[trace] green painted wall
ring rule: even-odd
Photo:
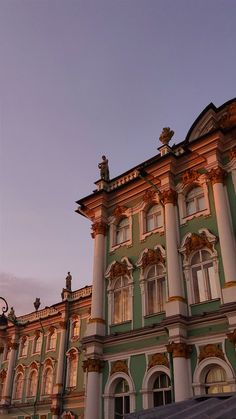
[[[236,372],[236,355],[235,348],[232,342],[230,342],[227,338],[225,341],[225,348],[226,354],[235,372]]]
[[[194,304],[190,306],[191,310],[191,314],[192,316],[206,313],[216,311],[219,309],[221,304],[220,299],[218,299],[216,300],[208,301],[197,304]]]
[[[130,367],[131,375],[133,379],[135,384],[136,396],[136,409],[137,411],[142,409],[142,395],[140,392],[142,385],[143,378],[146,370],[146,363],[145,354],[140,354],[142,355],[132,356],[130,362]]]

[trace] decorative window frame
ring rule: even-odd
[[[210,253],[215,275],[215,278],[218,295],[221,302],[223,301],[222,296],[222,292],[220,284],[218,254],[215,248],[215,245],[217,241],[217,237],[211,233],[208,229],[203,228],[198,230],[199,234],[193,233],[187,233],[184,237],[180,246],[179,251],[183,256],[183,270],[186,282],[187,293],[188,299],[188,303],[189,307],[193,304],[202,304],[202,302],[198,303],[195,303],[195,298],[194,294],[193,283],[191,275],[191,261],[193,254],[197,251],[201,250],[205,250]],[[206,303],[210,301],[213,300],[207,300]]]
[[[29,344],[29,336],[27,335],[25,335],[21,337],[20,341],[19,354],[18,358],[27,358],[28,354]],[[25,347],[25,352],[23,355],[23,351]],[[26,346],[25,344],[26,342]]]
[[[109,251],[112,252],[121,247],[131,247],[132,245],[132,210],[133,209],[122,206],[117,206],[113,212],[112,216],[108,218],[109,232],[109,240],[110,244],[109,247]],[[119,223],[120,223],[123,218],[127,218],[129,221],[129,226],[130,238],[127,240],[121,243],[117,244],[116,241],[116,230]]]
[[[188,221],[194,218],[202,216],[206,216],[210,215],[209,191],[208,190],[208,178],[206,174],[199,174],[197,171],[189,170],[184,173],[182,177],[182,181],[176,186],[176,190],[178,194],[178,202],[180,225],[184,224]],[[205,209],[194,213],[190,215],[187,215],[186,200],[187,194],[196,187],[201,187],[203,191],[206,207]]]
[[[225,361],[217,357],[210,357],[203,360],[199,363],[195,369],[193,376],[193,381],[192,385],[194,394],[196,396],[205,394],[205,378],[211,367],[215,366],[219,366],[220,367],[224,370],[226,374],[227,382],[231,387],[231,391],[234,392],[236,391],[236,380],[234,372],[231,366]]]
[[[79,352],[78,348],[74,347],[71,347],[66,353],[67,364],[66,365],[66,389],[68,390],[72,390],[76,388],[78,381],[78,368],[79,356]],[[70,376],[71,368],[70,364],[71,358],[72,356],[76,358],[76,383],[74,387],[69,386]]]
[[[171,382],[171,378],[170,369],[167,367],[163,365],[156,365],[158,366],[154,366],[147,370],[144,376],[142,384],[142,388],[140,392],[142,393],[143,403],[143,409],[148,409],[153,408],[153,387],[155,380],[159,374],[163,373],[167,375],[169,377],[170,381]],[[173,384],[172,382],[171,385],[172,389],[173,388]]]
[[[130,406],[130,413],[134,412],[135,410],[135,397],[136,393],[135,386],[133,380],[128,374],[122,372],[118,372],[113,374],[109,377],[109,378],[105,386],[103,397],[104,399],[104,419],[114,419],[114,408],[115,388],[117,384],[118,380],[122,379],[126,380],[129,386]]]
[[[77,314],[73,314],[70,318],[70,341],[74,342],[75,341],[79,340],[81,329],[81,319]],[[75,322],[78,322],[79,324],[79,331],[78,335],[73,335],[73,326]]]
[[[43,334],[40,330],[36,330],[33,337],[32,342],[32,355],[39,354],[41,353],[43,340]],[[39,338],[41,342],[40,343],[40,350],[38,351],[36,351],[36,347],[37,341]]]
[[[134,282],[132,274],[133,266],[127,257],[123,257],[120,262],[114,261],[109,265],[105,273],[105,278],[108,279],[107,291],[108,297],[108,326],[115,326],[119,324],[123,324],[130,321],[133,329],[133,292]],[[113,324],[114,298],[114,286],[117,279],[122,276],[126,276],[128,279],[129,290],[130,306],[131,319],[124,322]]]
[[[139,216],[140,234],[140,239],[141,241],[145,241],[145,239],[155,233],[164,234],[164,227],[165,219],[164,208],[157,193],[151,189],[148,189],[144,194],[142,203],[138,207]],[[147,226],[147,214],[150,209],[155,205],[159,206],[161,211],[162,221],[163,221],[162,226],[156,228],[150,231],[147,231],[146,224]]]
[[[41,400],[45,399],[50,397],[53,392],[53,390],[55,379],[55,370],[56,360],[50,357],[48,359],[47,357],[43,363],[42,376],[41,380],[40,397]],[[45,373],[47,369],[51,369],[52,373],[52,389],[51,394],[45,394]]]
[[[136,265],[140,270],[140,279],[139,277],[140,284],[142,307],[142,325],[144,325],[144,318],[150,315],[147,312],[147,272],[151,266],[160,264],[163,268],[163,276],[165,276],[166,290],[166,295],[168,299],[168,282],[167,278],[166,259],[166,252],[164,248],[160,245],[155,245],[154,250],[146,248],[141,252],[137,261]],[[154,313],[149,316],[156,315],[160,313]]]
[[[29,395],[30,385],[30,376],[35,370],[37,378],[37,382],[38,382],[39,376],[39,363],[35,361],[32,361],[28,368],[27,381],[26,395],[27,399],[34,399],[36,397],[37,393],[37,385],[36,388],[36,394],[34,395]]]
[[[25,378],[25,372],[26,366],[22,364],[19,364],[15,369],[14,379],[13,384],[12,399],[15,401],[19,402],[23,401],[24,390]],[[16,387],[17,379],[20,374],[22,377],[22,388],[21,397],[16,397]]]
[[[54,352],[56,351],[58,335],[58,331],[56,327],[52,326],[48,329],[48,331],[46,335],[46,353],[49,352]],[[56,334],[55,345],[55,347],[54,348],[50,348],[51,341],[51,337],[54,333]]]

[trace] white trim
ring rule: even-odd
[[[141,392],[143,396],[143,409],[153,408],[153,388],[154,382],[157,377],[160,373],[163,373],[167,375],[171,381],[170,370],[168,367],[162,365],[158,365],[152,367],[148,370],[146,372],[143,379]],[[172,387],[172,383],[171,383],[171,387]]]
[[[140,236],[140,240],[143,241],[148,237],[152,235],[153,234],[157,233],[161,234],[164,233],[164,209],[162,204],[161,206],[160,200],[158,195],[156,195],[156,196],[151,203],[145,202],[142,203],[142,206],[140,206],[139,217]],[[147,219],[146,219],[148,211],[155,205],[158,205],[160,209],[162,218],[162,225],[150,231],[147,231],[146,225],[147,223]]]
[[[131,208],[127,208],[120,217],[114,217],[116,216],[109,217],[108,221],[109,227],[110,225],[109,232],[109,239],[110,244],[109,247],[109,251],[112,252],[121,247],[131,247],[132,245],[132,210]],[[117,244],[116,241],[116,228],[117,226],[123,218],[128,218],[129,222],[129,239],[121,243]]]
[[[103,397],[104,399],[104,419],[114,419],[114,395],[115,387],[119,379],[124,378],[122,379],[126,380],[129,386],[130,406],[130,413],[134,412],[135,410],[135,386],[132,378],[128,375],[122,372],[118,372],[113,374],[109,378],[105,386]]]

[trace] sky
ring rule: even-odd
[[[73,279],[72,288],[77,289],[92,283],[93,242],[90,233],[90,222],[77,214],[75,201],[91,193],[95,188],[94,182],[99,178],[98,164],[103,154],[108,157],[111,178],[157,154],[158,139],[164,125],[176,131],[173,140],[176,144],[184,139],[191,125],[204,108],[212,101],[217,107],[236,96],[235,76],[236,72],[236,0],[4,0],[0,0],[0,295],[6,298],[10,306],[14,306],[17,315],[32,311],[35,297],[41,297],[42,307],[58,302],[67,272],[71,271]]]

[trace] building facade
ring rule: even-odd
[[[62,292],[62,301],[49,307],[16,318],[12,312],[6,330],[0,332],[0,415],[17,419],[56,419],[60,418],[69,419],[79,419],[84,417],[84,402],[85,398],[84,391],[85,385],[83,367],[83,353],[81,349],[81,340],[85,333],[86,326],[90,315],[91,297],[92,290],[91,286],[71,292],[71,276],[67,276],[67,287]]]
[[[236,221],[236,98],[217,108],[212,104],[203,110],[190,129],[184,141],[171,147],[169,143],[174,132],[165,127],[160,137],[161,146],[157,155],[110,181],[106,157],[100,165],[101,179],[96,182],[97,190],[89,196],[79,200],[77,212],[91,221],[94,244],[93,273],[93,289],[91,315],[83,342],[86,358],[83,366],[86,376],[86,419],[120,419],[127,413],[187,399],[195,395],[236,391],[236,250],[235,243]]]

